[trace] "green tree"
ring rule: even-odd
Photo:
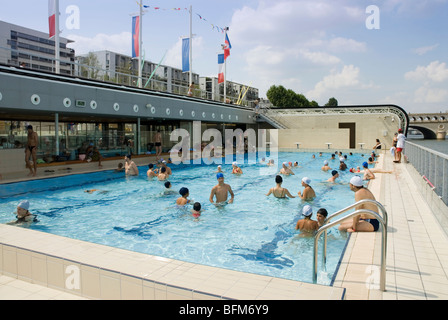
[[[305,108],[310,107],[310,103],[306,97],[302,94],[296,94],[293,90],[284,88],[283,86],[277,86],[273,85],[267,92],[267,97],[274,106],[278,108]]]
[[[337,99],[336,99],[333,97],[329,99],[329,100],[325,106],[330,107],[336,107],[338,106],[338,102]]]

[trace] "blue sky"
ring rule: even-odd
[[[304,95],[310,100],[315,100],[323,106],[332,96],[342,105],[391,103],[399,105],[409,112],[448,112],[448,0],[228,0],[224,1],[174,0],[144,0],[142,4],[167,10],[147,9],[143,22],[143,40],[146,59],[158,63],[166,53],[164,64],[181,68],[181,37],[189,34],[189,16],[186,10],[176,11],[170,9],[193,7],[193,32],[196,36],[193,43],[193,71],[203,76],[218,76],[217,56],[225,36],[212,28],[212,24],[230,28],[229,37],[233,47],[228,63],[227,75],[229,80],[260,88],[260,96],[265,97],[270,85],[282,85]],[[80,54],[95,50],[109,50],[131,55],[131,16],[139,10],[136,0],[60,0],[62,36],[76,41],[72,46]],[[32,0],[10,1],[1,0],[0,20],[47,32],[47,0]],[[66,20],[71,16],[65,12],[69,5],[78,6],[80,14],[80,29],[67,29]],[[368,29],[365,22],[374,13],[365,11],[369,5],[377,5],[379,16],[379,29]],[[205,18],[207,22],[200,20],[197,14]]]

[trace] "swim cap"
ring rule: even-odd
[[[179,190],[179,194],[182,196],[184,196],[188,194],[189,192],[189,190],[187,188],[183,187]]]
[[[224,178],[224,177],[223,173],[218,173],[217,175],[217,179]]]
[[[355,177],[351,178],[350,183],[351,184],[356,187],[363,187],[363,182],[361,177],[359,176],[353,176]]]
[[[306,217],[311,216],[313,212],[312,211],[312,207],[309,205],[305,205],[302,210],[302,214]]]
[[[236,161],[232,163],[233,166],[237,166],[238,164]]]
[[[332,172],[333,177],[334,176],[339,173],[337,172],[339,171],[334,170]]]
[[[166,188],[169,188],[171,184],[169,181],[166,181],[164,185]]]
[[[368,168],[368,163],[367,162],[363,162],[362,166],[365,168]]]
[[[25,210],[29,210],[30,203],[28,202],[30,201],[25,200],[21,202],[20,202],[18,206],[18,207],[23,209]]]
[[[324,162],[324,165],[328,165],[328,161],[326,159]]]
[[[302,182],[308,185],[311,183],[311,179],[307,177],[304,177],[302,180]]]

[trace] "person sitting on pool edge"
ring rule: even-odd
[[[311,219],[312,213],[313,215],[312,208],[312,207],[308,205],[305,205],[302,210],[302,214],[305,218],[304,219],[300,219],[297,223],[295,229],[300,231],[305,234],[312,234],[319,229],[318,222]]]
[[[295,198],[295,197],[291,195],[288,189],[281,187],[281,185],[283,181],[282,177],[279,175],[277,175],[275,179],[277,186],[270,189],[266,196],[268,196],[273,193],[276,198],[286,198],[287,195],[290,198]]]
[[[356,232],[376,232],[379,227],[379,222],[376,217],[371,215],[365,214],[356,215],[353,219],[348,219],[342,222],[338,227],[339,231]],[[349,185],[351,189],[355,194],[355,203],[360,201],[364,199],[376,200],[374,196],[369,189],[365,188],[364,187],[362,178],[359,176],[355,176],[351,178]],[[361,204],[354,209],[356,210],[366,209],[378,213],[378,209],[377,205],[369,203],[365,204]]]
[[[315,192],[311,186],[310,185],[311,181],[312,180],[307,177],[304,177],[301,182],[303,187],[305,187],[304,191],[303,189],[303,195],[301,191],[298,192],[299,197],[303,200],[313,200],[316,196]]]
[[[183,187],[179,190],[179,194],[182,196],[177,199],[176,204],[179,206],[185,206],[185,205],[190,203],[191,199],[190,201],[187,197],[189,196],[189,192],[188,188]]]
[[[229,204],[233,203],[234,199],[234,194],[230,185],[224,183],[224,176],[222,173],[218,173],[217,176],[218,184],[214,187],[212,188],[209,200],[212,203],[219,204]],[[228,200],[228,196],[230,194],[231,198],[232,199]],[[216,203],[214,201],[215,196],[216,198]]]

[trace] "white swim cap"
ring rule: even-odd
[[[23,209],[25,210],[29,210],[30,205],[29,201],[25,200],[21,202],[20,202],[18,206],[18,207]]]
[[[302,210],[302,214],[306,217],[311,216],[313,212],[312,211],[312,207],[309,205],[305,205]]]
[[[238,164],[236,161],[232,163],[233,166],[237,166]]]
[[[304,177],[302,180],[302,182],[308,185],[311,183],[311,179],[307,177]]]
[[[363,181],[361,177],[359,176],[355,176],[351,178],[350,183],[351,184],[356,187],[362,187],[363,185]]]
[[[328,161],[326,159],[324,162],[324,165],[328,165]]]

